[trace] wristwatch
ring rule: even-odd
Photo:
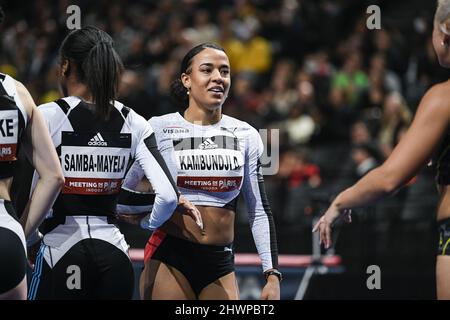
[[[275,270],[271,270],[264,272],[264,274],[267,282],[268,277],[271,275],[276,275],[274,276],[278,277],[280,283],[282,281],[283,277],[282,278],[282,273],[277,270],[273,269]]]

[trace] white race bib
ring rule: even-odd
[[[13,161],[17,160],[16,153],[17,155],[17,147],[19,130],[18,129],[19,125],[18,110],[0,110],[0,162],[5,161]]]
[[[87,133],[62,132],[61,157],[61,163],[65,179],[65,184],[62,190],[62,194],[104,195],[117,194],[120,190],[130,157],[131,147],[131,134],[111,133],[102,132],[86,134]]]

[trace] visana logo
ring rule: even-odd
[[[107,143],[103,138],[100,133],[97,133],[94,137],[89,140],[88,145],[91,146],[107,146]]]
[[[218,148],[218,145],[210,138],[208,138],[200,144],[198,148],[204,150],[214,149]]]
[[[163,133],[170,134],[187,133],[189,132],[189,129],[188,129],[181,127],[167,127],[163,129]]]

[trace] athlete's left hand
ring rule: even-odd
[[[177,212],[178,211],[184,214],[191,216],[202,231],[204,230],[204,228],[200,211],[195,207],[192,203],[182,196],[180,196],[177,208]]]
[[[267,282],[262,291],[261,296],[261,300],[280,300],[280,283],[278,277],[274,275],[270,275],[267,280]]]
[[[337,209],[333,203],[319,220],[314,227],[312,231],[314,232],[318,231],[320,238],[320,244],[323,244],[326,250],[332,245],[332,238],[331,236],[332,232],[332,228],[334,224],[338,219],[342,219],[346,223],[351,223],[352,219],[351,218],[351,209],[347,209],[341,210]]]

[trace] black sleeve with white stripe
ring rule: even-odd
[[[151,213],[155,199],[155,194],[147,192],[141,192],[122,187],[119,195],[116,208],[117,208],[117,213],[122,214],[134,214]]]
[[[141,210],[147,209],[150,212],[154,203],[155,197],[153,193],[142,193],[135,191],[139,184],[145,176],[144,172],[138,162],[134,161],[126,175],[118,201],[117,210],[118,213],[137,214],[145,212]],[[156,140],[156,132],[144,140],[144,142],[148,149],[161,165],[165,173],[168,174],[170,170],[168,167],[167,159],[162,156],[159,151],[160,146]],[[173,179],[169,179],[172,186],[177,193],[179,193],[177,188]],[[153,197],[149,198],[145,196],[147,194],[153,195]]]
[[[149,137],[144,140],[145,144],[164,172],[171,185],[173,189],[176,193],[178,198],[180,194],[173,179],[170,171],[166,163],[158,149],[157,143],[156,140],[155,135],[153,132],[150,137]]]
[[[154,133],[150,125],[142,117],[137,125],[143,125],[143,133],[136,148],[135,158],[141,167],[145,175],[151,184],[155,194],[155,199],[152,210],[149,216],[141,221],[141,226],[152,230],[156,229],[169,219],[177,206],[179,194],[178,190],[167,166],[158,149]]]

